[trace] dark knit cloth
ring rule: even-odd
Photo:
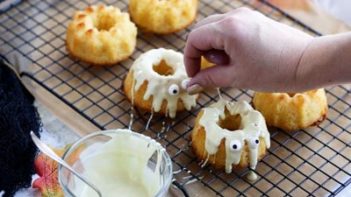
[[[30,186],[31,182],[31,177],[34,173],[34,160],[37,150],[30,137],[30,132],[32,129],[38,136],[41,125],[38,113],[36,109],[33,105],[34,98],[32,96],[23,86],[16,75],[15,72],[5,65],[3,61],[0,58],[0,190],[5,192],[4,197],[13,196],[16,191],[21,188]]]

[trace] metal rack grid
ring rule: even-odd
[[[272,145],[267,155],[258,165],[256,171],[259,177],[256,182],[249,182],[244,178],[249,170],[244,170],[230,174],[215,170],[208,166],[202,169],[189,147],[189,136],[194,122],[194,118],[201,108],[207,106],[219,98],[215,91],[202,94],[197,107],[192,111],[179,114],[175,120],[171,121],[162,117],[155,117],[152,121],[148,130],[144,129],[148,114],[138,114],[133,125],[134,130],[157,139],[166,147],[173,160],[175,171],[181,170],[175,176],[179,184],[185,188],[191,195],[195,193],[201,196],[211,196],[215,195],[226,196],[246,195],[253,196],[259,195],[274,196],[334,196],[351,183],[351,120],[351,95],[349,86],[336,86],[327,89],[327,93],[329,105],[329,112],[327,120],[317,127],[292,133],[286,133],[278,130],[270,129],[272,138]],[[95,67],[70,59],[65,49],[65,30],[75,11],[102,1],[56,0],[31,0],[23,2],[0,15],[0,51],[5,57],[15,53],[19,53],[33,62],[30,72],[24,72],[21,76],[30,78],[101,129],[123,128],[128,127],[130,115],[130,104],[125,98],[121,87],[123,79],[133,61],[142,53],[153,48],[164,47],[181,51],[189,29],[169,36],[161,36],[145,35],[139,32],[137,48],[132,57],[116,66],[100,68]],[[278,21],[283,22],[301,29],[313,35],[319,34],[277,8],[264,1],[246,0],[200,0],[198,20],[214,13],[222,13],[241,6],[246,6],[257,10]],[[231,100],[251,100],[253,91],[231,89],[227,89],[222,91],[224,97]],[[125,11],[127,10],[127,0],[109,0],[104,2],[118,7]],[[164,122],[168,125],[166,132],[159,133]]]

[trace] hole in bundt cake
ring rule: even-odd
[[[218,124],[221,128],[226,129],[230,131],[234,131],[242,128],[241,125],[241,118],[240,114],[231,115],[227,109],[225,109],[225,118],[219,120]]]
[[[109,31],[114,25],[115,27],[116,22],[117,22],[115,18],[111,15],[103,12],[103,14],[102,12],[96,21],[95,19],[95,24],[96,28],[100,31]]]
[[[160,75],[165,76],[173,75],[174,73],[174,72],[173,68],[168,65],[163,59],[158,65],[153,65],[153,70]]]
[[[287,93],[290,97],[294,97],[296,94],[297,93]]]

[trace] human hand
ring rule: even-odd
[[[258,12],[245,8],[240,8],[225,14],[219,14],[208,17],[198,23],[190,33],[184,51],[184,59],[186,68],[188,75],[192,78],[188,85],[187,89],[189,93],[195,93],[200,91],[204,88],[213,87],[226,87],[245,88],[260,91],[283,91],[294,92],[300,88],[296,80],[299,64],[306,48],[313,39],[313,37],[303,32],[270,19]],[[202,70],[200,64],[202,55],[209,61],[215,64],[216,66]]]

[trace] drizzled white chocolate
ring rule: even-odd
[[[148,82],[147,89],[142,99],[147,100],[152,96],[152,110],[155,112],[160,112],[163,101],[167,101],[167,115],[172,118],[176,117],[177,105],[179,98],[183,103],[185,108],[189,110],[196,105],[196,95],[189,95],[185,90],[188,79],[183,61],[183,56],[181,53],[170,50],[160,48],[158,49],[153,49],[141,55],[133,64],[131,68],[133,72],[133,77],[135,81],[133,81],[134,86],[132,91],[137,91],[146,80]],[[165,63],[175,71],[172,75],[161,75],[154,70],[153,66],[161,63],[161,61],[165,61]]]
[[[223,138],[225,141],[226,158],[225,169],[227,173],[232,173],[232,164],[237,164],[240,162],[241,156],[245,142],[248,143],[249,151],[249,160],[251,169],[255,169],[258,161],[258,148],[260,136],[265,140],[266,147],[270,148],[270,136],[264,118],[259,112],[255,110],[245,101],[231,102],[221,99],[218,102],[208,107],[203,109],[204,112],[199,122],[204,128],[206,133],[205,149],[209,155],[213,155],[217,153],[220,144]],[[226,108],[231,115],[235,115],[239,114],[241,118],[240,128],[238,130],[232,131],[222,128],[217,124],[220,120],[225,118],[225,110]]]

